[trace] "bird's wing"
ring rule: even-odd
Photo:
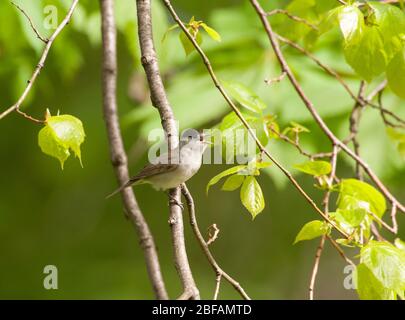
[[[158,175],[162,173],[165,173],[173,171],[178,168],[179,164],[149,164],[144,167],[137,175],[130,179],[130,181],[135,182],[142,179],[149,177]]]

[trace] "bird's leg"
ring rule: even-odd
[[[176,205],[180,207],[182,211],[184,211],[184,207],[183,204],[173,197],[171,195],[170,191],[166,191],[167,194],[169,198],[169,206],[172,205]]]

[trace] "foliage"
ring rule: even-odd
[[[70,149],[74,152],[75,156],[78,157],[81,164],[81,153],[80,146],[84,141],[85,135],[82,123],[80,120],[70,115],[63,115],[51,116],[47,110],[45,125],[39,132],[38,137],[38,143],[41,149],[44,153],[56,158],[60,161],[62,169],[66,160],[70,155]]]

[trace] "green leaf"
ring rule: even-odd
[[[366,246],[361,249],[360,257],[363,264],[368,267],[375,277],[380,281],[384,288],[393,290],[397,293],[403,294],[405,287],[405,252],[399,249],[387,242],[370,241]]]
[[[185,52],[187,57],[195,49],[193,44],[184,32],[179,33],[179,37]],[[202,39],[201,35],[197,30],[195,36],[194,34],[194,39],[195,39],[198,45],[199,45],[202,43]],[[193,30],[190,28],[188,28],[188,31],[192,34],[193,34]]]
[[[233,191],[239,188],[242,184],[245,178],[245,176],[237,174],[236,174],[227,178],[221,189],[221,190],[226,191]]]
[[[357,34],[348,42],[346,44],[344,48],[344,52],[346,60],[351,67],[363,78],[369,82],[374,78],[379,75],[385,70],[387,63],[387,57],[381,33],[377,26],[369,26],[365,25],[361,33]]]
[[[329,174],[331,171],[331,166],[329,162],[323,161],[309,161],[299,164],[295,164],[294,167],[295,168],[300,171],[310,175],[316,176],[316,177]]]
[[[247,167],[246,165],[237,165],[239,166],[235,166],[224,171],[213,177],[208,183],[206,189],[207,194],[208,192],[210,187],[215,184],[219,182],[223,177],[233,174],[237,173]]]
[[[372,186],[364,182],[354,179],[343,179],[340,184],[340,191],[339,203],[343,199],[345,195],[351,196],[357,199],[357,200],[364,201],[370,204],[370,211],[377,215],[377,216],[381,218],[386,210],[386,202],[384,196]]]
[[[266,108],[266,104],[258,97],[258,95],[244,85],[238,82],[232,81],[222,81],[222,83],[230,95],[242,106],[249,110],[254,112],[259,113]]]
[[[387,73],[387,77],[388,83],[393,92],[400,97],[405,99],[405,45],[404,48],[395,55],[388,65],[386,73]]]
[[[164,34],[161,41],[164,42],[166,39],[169,33],[173,30],[174,30],[180,26],[177,24],[175,24],[173,25],[167,29],[167,30]]]
[[[361,300],[395,300],[396,296],[395,291],[388,289],[384,288],[381,282],[379,281],[365,264],[361,263],[356,268],[357,288],[357,292]]]
[[[324,17],[319,25],[319,30],[321,34],[326,33],[337,25],[339,24],[339,15],[342,10],[343,10],[344,6],[341,6],[330,10]]]
[[[308,133],[311,131],[308,128],[296,122],[292,121],[290,123],[291,127],[292,125],[292,130],[298,133],[302,133],[304,132]]]
[[[405,29],[405,15],[403,11],[396,7],[392,5],[381,3],[374,1],[372,1],[367,3],[373,12],[369,16],[372,24],[377,25],[384,42],[384,49],[389,59],[393,56],[402,48],[400,36],[404,33]]]
[[[41,149],[44,153],[59,159],[62,169],[65,161],[70,156],[70,151],[71,149],[78,158],[82,165],[80,145],[84,142],[85,135],[82,123],[80,120],[70,115],[51,116],[47,115],[45,127],[41,129],[38,135],[38,143]]]
[[[264,197],[261,188],[256,179],[252,176],[248,176],[244,181],[241,188],[240,196],[242,203],[251,214],[253,219],[260,213],[262,212],[265,206]]]
[[[210,37],[214,40],[219,42],[221,41],[221,37],[218,32],[204,23],[201,23],[201,25]]]
[[[318,220],[314,220],[305,224],[299,232],[296,237],[294,243],[295,244],[300,241],[309,240],[311,240],[320,236],[327,234],[330,230],[325,222]]]
[[[362,13],[357,6],[353,5],[348,5],[341,8],[338,12],[338,16],[339,26],[343,36],[346,43],[352,43],[356,41],[360,35],[363,30],[364,26],[364,17]]]
[[[336,213],[336,219],[338,222],[347,224],[352,227],[356,227],[360,225],[363,221],[366,216],[367,212],[369,209],[369,203],[357,199],[349,195],[343,195],[339,202],[338,209]]]

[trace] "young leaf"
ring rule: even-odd
[[[307,174],[312,175],[316,177],[324,175],[329,174],[331,170],[331,166],[329,162],[323,161],[309,161],[299,164],[295,164],[294,167],[298,170]]]
[[[405,27],[405,15],[403,11],[396,7],[392,5],[381,3],[375,1],[367,2],[373,13],[368,15],[372,18],[371,24],[377,25],[380,32],[384,42],[384,49],[389,59],[391,59],[402,47],[400,36],[404,33]]]
[[[38,143],[41,149],[44,153],[54,157],[60,161],[62,169],[65,161],[70,156],[70,150],[72,150],[79,159],[81,164],[81,153],[80,146],[84,141],[85,135],[82,123],[80,120],[70,115],[51,116],[47,115],[45,127],[41,129],[38,135]]]
[[[164,34],[161,41],[163,43],[166,39],[169,33],[173,30],[174,30],[179,27],[178,24],[175,24],[173,25],[167,29],[167,30]]]
[[[300,241],[309,240],[311,240],[320,236],[327,234],[329,231],[327,224],[322,221],[318,220],[314,220],[305,224],[299,232],[296,237],[294,243],[295,244]]]
[[[383,195],[372,186],[364,182],[354,179],[343,179],[340,184],[340,191],[339,203],[343,198],[346,195],[352,196],[358,200],[366,202],[370,204],[370,210],[379,217],[381,218],[384,213],[386,209],[386,201]]]
[[[369,211],[370,203],[362,201],[348,195],[343,195],[339,202],[338,210],[335,214],[335,217],[338,222],[347,224],[352,227],[356,227],[360,225],[363,221],[366,216],[368,209]]]
[[[379,75],[385,70],[387,63],[387,57],[383,40],[380,31],[377,26],[369,26],[365,25],[362,32],[358,35],[353,36],[349,42],[347,42],[344,48],[344,53],[347,63],[363,78],[369,82],[374,78]]]
[[[242,184],[245,178],[245,176],[237,174],[234,174],[226,179],[225,182],[222,187],[221,190],[226,191],[233,191],[239,188]]]
[[[254,112],[259,113],[266,108],[266,104],[250,89],[244,85],[238,82],[232,81],[222,81],[223,85],[231,96],[242,106],[249,110]]]
[[[360,35],[363,30],[364,26],[364,17],[361,11],[354,5],[347,5],[340,9],[338,13],[338,17],[339,23],[340,28],[346,43],[351,43],[356,41]]]
[[[195,49],[193,44],[184,32],[182,32],[179,34],[180,40],[187,56]],[[199,46],[202,42],[202,38],[201,35],[197,30],[194,36],[195,39],[198,45],[199,43]],[[188,31],[192,34],[193,34],[193,30],[190,28],[188,28]]]
[[[405,252],[399,249],[387,242],[370,241],[366,246],[361,249],[360,257],[363,264],[368,267],[373,274],[381,283],[384,288],[393,290],[398,293],[402,294],[405,289]]]
[[[404,48],[396,54],[389,64],[386,71],[387,75],[388,83],[393,92],[400,97],[405,99],[405,45]]]
[[[237,165],[239,166],[235,166],[224,171],[213,177],[208,183],[206,189],[207,194],[208,192],[210,187],[215,184],[219,182],[223,177],[233,174],[237,173],[247,167],[246,165]]]
[[[210,27],[206,24],[205,23],[201,23],[201,25],[210,37],[214,40],[219,42],[221,41],[221,37],[217,31]]]
[[[394,290],[386,289],[365,264],[361,263],[356,268],[357,290],[358,295],[361,300],[396,300],[396,295]]]
[[[240,196],[242,203],[251,214],[253,219],[260,213],[262,212],[265,206],[264,197],[261,188],[256,179],[252,176],[248,176],[244,181],[241,188]]]

